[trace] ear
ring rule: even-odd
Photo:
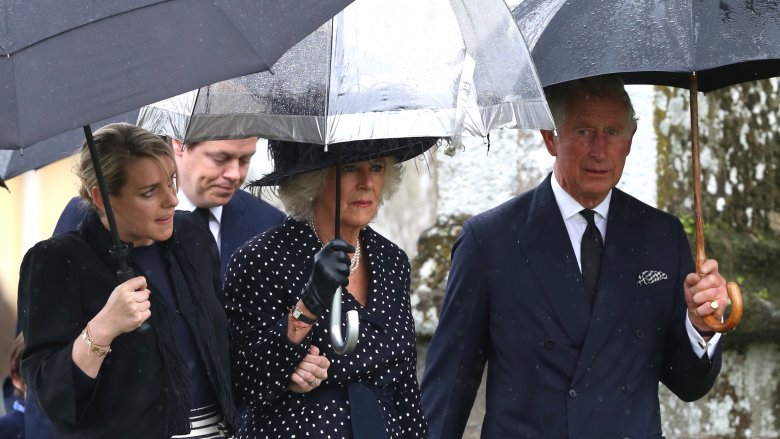
[[[181,158],[183,154],[184,150],[184,145],[181,140],[173,138],[172,137],[171,141],[174,153],[177,158]]]
[[[13,373],[15,374],[11,374],[10,379],[13,386],[16,389],[23,394],[27,393],[26,392],[26,385],[21,375],[19,374]]]
[[[554,130],[540,130],[541,134],[543,138],[545,145],[548,151],[551,156],[557,156],[557,137]]]
[[[93,202],[100,212],[105,212],[105,206],[102,198],[102,194],[100,188],[96,184],[91,190],[91,196]]]
[[[626,156],[630,154],[633,139],[634,135],[635,134],[637,130],[637,126],[635,124],[635,126],[628,141]]]

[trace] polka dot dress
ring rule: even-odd
[[[428,430],[422,414],[415,368],[416,364],[415,334],[409,299],[410,269],[408,259],[402,250],[370,228],[363,230],[360,235],[369,270],[368,299],[364,308],[349,293],[343,296],[342,313],[355,308],[360,314],[360,336],[355,352],[341,356],[333,353],[328,326],[329,311],[325,312],[302,342],[297,346],[287,339],[288,310],[296,303],[312,269],[313,257],[322,246],[308,225],[288,218],[282,225],[254,238],[235,251],[228,266],[225,286],[226,310],[231,330],[234,392],[241,405],[246,407],[236,438],[351,438],[350,408],[346,393],[328,393],[326,398],[286,391],[289,376],[314,343],[331,362],[327,378],[322,385],[343,388],[348,384],[358,382],[393,397],[377,398],[389,438],[424,438]]]

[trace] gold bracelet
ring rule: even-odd
[[[103,346],[96,344],[92,338],[89,333],[89,329],[88,324],[85,328],[81,333],[81,338],[84,340],[88,347],[88,354],[90,352],[95,353],[98,357],[103,358],[111,352],[111,345]]]
[[[290,308],[288,316],[289,316],[288,323],[291,323],[293,327],[293,333],[296,334],[300,331],[305,330],[307,331],[310,330],[313,324],[309,324],[302,321],[294,317],[294,312],[292,308]]]

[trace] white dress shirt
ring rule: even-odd
[[[562,188],[553,174],[551,180],[552,190],[557,204],[568,233],[578,263],[581,270],[581,239],[587,225],[585,218],[579,212],[585,208]],[[722,334],[717,333],[706,343],[691,323],[686,309],[685,318],[685,324],[691,345],[697,356],[701,357],[706,350],[710,359],[713,355]],[[602,236],[602,238],[606,243],[607,220],[612,191],[610,190],[604,200],[593,209],[596,213],[593,219]]]

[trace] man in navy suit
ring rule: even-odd
[[[725,282],[714,259],[704,262],[701,274],[695,274],[690,247],[679,220],[616,189],[637,125],[630,100],[618,77],[608,76],[576,81],[548,89],[548,100],[559,130],[542,132],[547,149],[555,158],[554,172],[536,188],[467,221],[453,249],[452,263],[439,323],[426,357],[426,367],[422,383],[422,402],[432,438],[461,438],[487,362],[486,412],[482,428],[482,437],[531,438],[662,438],[658,389],[661,382],[685,402],[698,399],[710,390],[721,368],[720,335],[709,331],[701,317],[713,313],[721,319],[727,300]]]
[[[184,144],[176,138],[172,141],[178,169],[179,199],[178,210],[195,210],[199,208],[208,209],[209,227],[217,243],[220,253],[221,278],[224,279],[226,268],[233,251],[253,237],[281,223],[286,218],[284,214],[266,202],[239,189],[246,178],[250,161],[256,150],[257,137],[250,137],[243,139],[204,141],[191,144]]]

